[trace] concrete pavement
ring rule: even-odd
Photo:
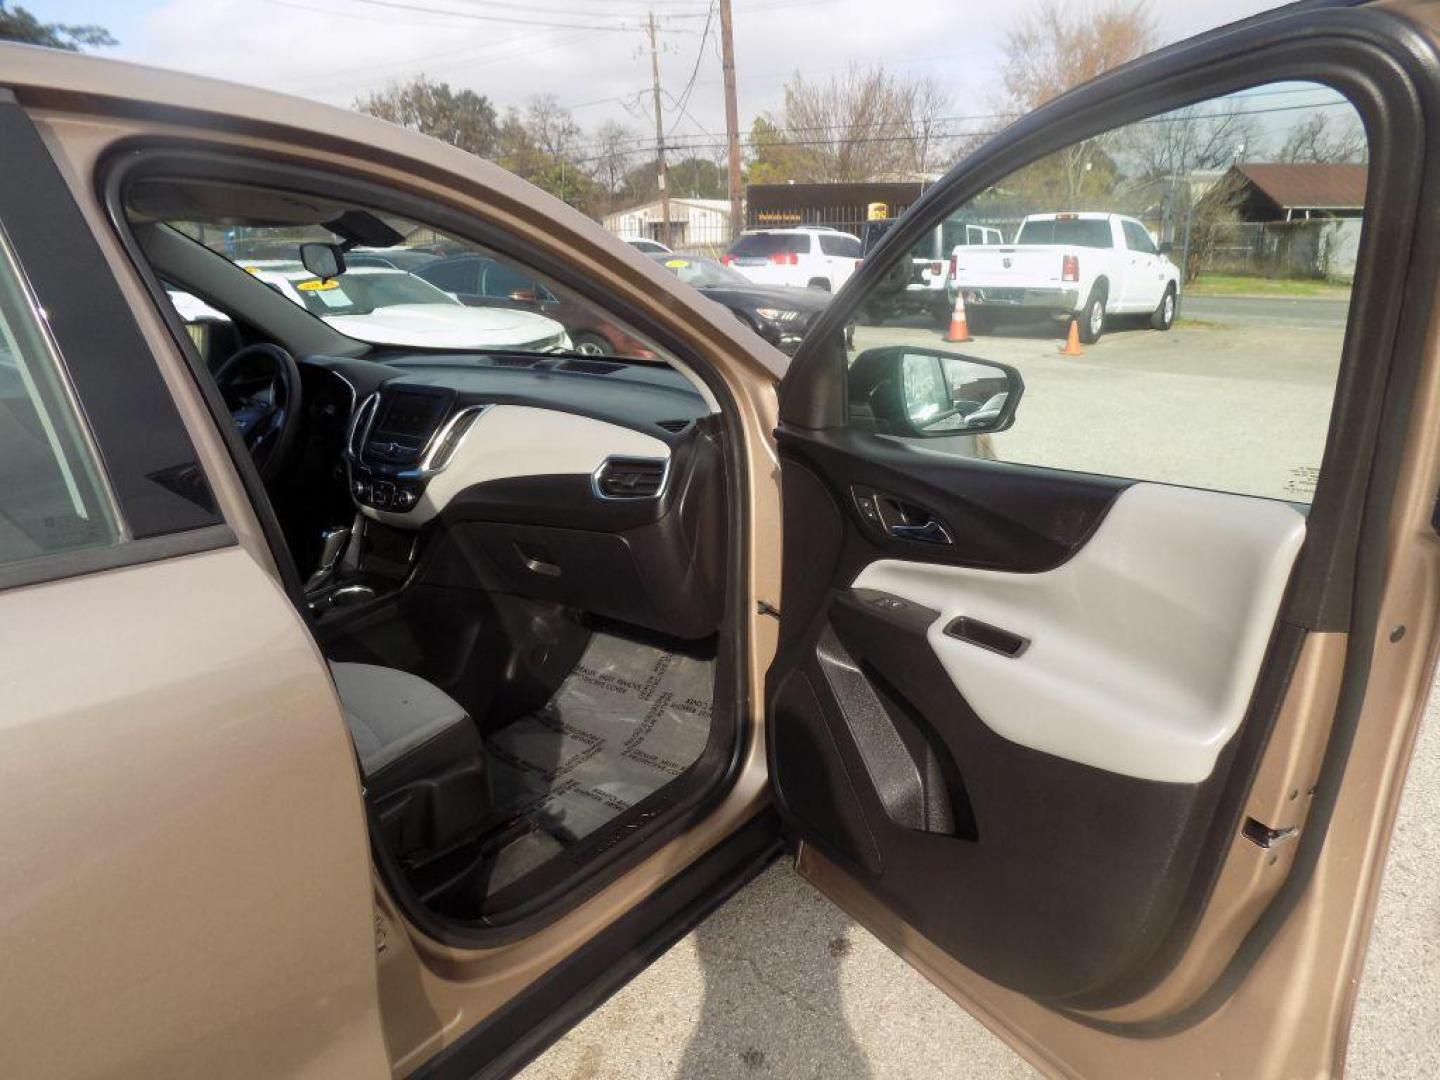
[[[524,1071],[523,1080],[588,1080],[621,1076],[629,1080],[692,1080],[733,1077],[902,1080],[976,1080],[1037,1075],[991,1033],[805,883],[784,862],[772,867]],[[1433,691],[1398,818],[1355,1014],[1346,1074],[1350,1080],[1419,1080],[1440,1075],[1440,724]]]

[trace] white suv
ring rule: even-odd
[[[735,240],[722,262],[756,284],[816,288],[831,291],[838,290],[855,271],[862,257],[862,243],[852,234],[825,227],[798,227],[783,229],[748,230]]]

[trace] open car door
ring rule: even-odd
[[[1434,660],[1440,548],[1433,520],[1440,473],[1440,364],[1436,360],[1437,76],[1433,9],[1399,2],[1382,8],[1297,5],[1162,50],[1068,94],[1021,120],[945,176],[887,235],[805,344],[780,389],[785,548],[779,648],[767,683],[768,746],[775,792],[802,874],[1049,1073],[1092,1076],[1317,1076],[1338,1073],[1388,831]],[[911,299],[911,251],[946,220],[1000,229],[1006,244],[953,250],[949,284],[962,302],[945,341]],[[1154,310],[1125,305],[1106,214],[1141,221],[1161,255]],[[1322,294],[1306,302],[1199,296],[1227,268]],[[1106,337],[1077,357],[1056,351],[1069,319],[1093,317],[1097,300]],[[1051,215],[1053,245],[1012,243],[1027,215]]]

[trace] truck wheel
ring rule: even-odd
[[[1078,329],[1080,341],[1087,345],[1096,343],[1104,333],[1106,315],[1105,306],[1107,295],[1103,287],[1097,284],[1092,290],[1085,306],[1078,316],[1079,324]]]
[[[832,291],[830,280],[823,278],[813,278],[808,282],[807,287],[817,289],[828,292]]]
[[[1150,317],[1150,326],[1154,329],[1160,331],[1168,331],[1173,327],[1176,315],[1176,287],[1172,284],[1167,286],[1165,293],[1157,307]]]

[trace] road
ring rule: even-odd
[[[1347,316],[1349,298],[1317,297],[1233,297],[1183,296],[1179,313],[1180,318],[1233,326],[1251,325],[1316,329],[1343,330]]]

